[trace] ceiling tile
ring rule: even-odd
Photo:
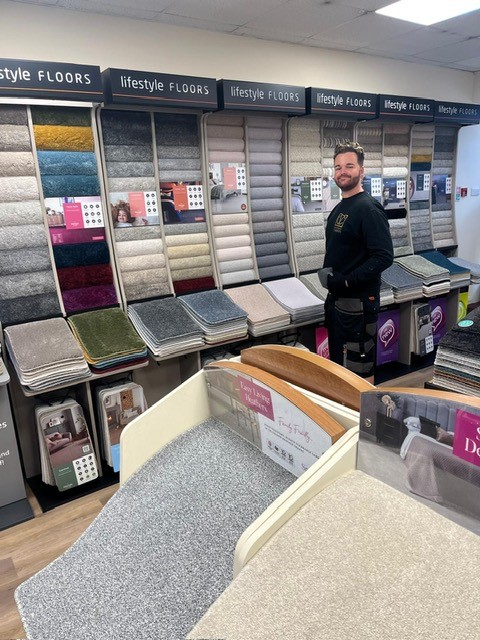
[[[450,32],[470,37],[480,36],[480,10],[437,23],[434,26],[439,29],[446,30]]]
[[[197,19],[171,15],[167,13],[156,13],[155,21],[166,24],[190,28],[195,28],[210,31],[216,31],[226,33],[232,33],[237,28],[236,25],[212,21],[206,21]]]
[[[480,57],[475,57],[477,58],[472,58],[464,60],[457,61],[454,65],[459,65],[462,69],[470,71],[480,71]]]
[[[416,57],[423,60],[443,62],[455,62],[468,59],[477,56],[480,50],[480,38],[473,38],[457,43],[438,48],[431,49],[417,54]]]
[[[359,17],[352,21],[336,28],[331,29],[326,32],[321,32],[313,37],[321,39],[325,38],[329,41],[347,44],[351,46],[356,45],[357,47],[369,47],[374,43],[378,42],[417,30],[419,27],[410,23],[389,18],[374,14],[368,14]]]
[[[14,0],[21,3],[44,5],[57,5],[58,1],[59,0]]]
[[[369,48],[372,52],[384,52],[411,55],[435,48],[441,47],[463,41],[465,37],[457,34],[447,33],[426,27],[408,33],[376,43],[371,44]]]
[[[368,11],[374,11],[378,9],[382,8],[392,3],[393,0],[335,0],[335,4],[342,4],[361,9]]]
[[[243,0],[240,2],[237,0],[203,0],[200,2],[197,0],[177,0],[170,5],[165,13],[204,20],[212,20],[217,22],[234,24],[238,26],[243,25],[253,19],[276,9],[287,2],[287,0]]]
[[[58,0],[57,5],[65,8],[88,12],[136,18],[148,20],[153,19],[157,15],[158,11],[165,9],[171,2],[171,0],[142,0],[139,5],[134,6],[127,0]]]
[[[356,45],[342,44],[329,42],[328,40],[322,40],[315,38],[306,38],[301,41],[302,45],[310,46],[320,48],[349,51],[353,51],[357,49]]]
[[[242,36],[251,37],[264,40],[286,42],[299,44],[304,42],[304,36],[296,36],[289,33],[274,32],[267,30],[254,29],[249,27],[242,27],[237,28],[232,34]]]
[[[271,11],[264,15],[249,22],[245,26],[257,29],[277,31],[308,37],[321,31],[327,31],[336,26],[353,19],[362,14],[361,10],[343,5],[321,4],[312,0],[291,0],[277,9]]]

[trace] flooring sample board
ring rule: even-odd
[[[18,588],[16,598],[28,636],[40,640],[62,640],[73,637],[160,640],[183,638],[231,581],[233,555],[236,541],[245,530],[296,478],[218,421],[210,419],[177,438],[156,454],[115,494],[83,535],[65,554]],[[45,606],[45,602],[57,602],[53,610]]]

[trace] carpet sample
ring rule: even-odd
[[[0,198],[3,203],[14,202],[19,202],[31,200],[38,200],[39,196],[39,192],[37,180],[35,176],[10,176],[6,177],[0,176]]]
[[[40,171],[43,176],[77,175],[84,176],[93,176],[98,177],[97,172],[97,164],[95,154],[91,152],[59,151],[38,151],[37,155]]]
[[[31,151],[31,143],[29,130],[27,126],[21,125],[0,124],[0,152],[4,151],[7,152],[27,152]]]
[[[28,125],[27,111],[25,106],[18,105],[14,105],[2,104],[0,107],[0,125]]]
[[[94,151],[94,146],[92,128],[84,126],[41,125],[34,125],[34,132],[37,149],[42,150],[75,151]]]
[[[34,125],[61,125],[85,127],[91,127],[92,122],[90,109],[86,108],[58,107],[34,106],[31,109],[32,120]]]
[[[56,294],[56,288],[50,267],[48,270],[36,272],[34,277],[26,278],[23,273],[0,276],[0,302],[7,300],[22,297],[34,296],[44,294]]]
[[[309,501],[255,555],[187,637],[191,640],[203,638],[261,639],[272,638],[278,640],[315,638],[319,640],[344,640],[348,638],[432,638],[467,640],[471,634],[471,624],[477,624],[479,618],[475,606],[475,594],[480,586],[480,579],[469,559],[480,551],[479,537],[434,512],[429,507],[359,471],[354,471],[339,478]],[[440,597],[445,607],[440,613],[432,603]],[[339,589],[349,605],[343,606],[338,597]],[[352,534],[349,540],[344,539],[347,525]],[[383,602],[380,610],[374,608],[373,603]],[[458,593],[465,594],[465,598],[458,602]]]
[[[88,287],[96,285],[109,285],[113,283],[113,274],[110,264],[96,264],[89,266],[81,266],[62,268],[57,269],[57,273],[60,286],[62,290],[78,289],[84,286]]]
[[[94,265],[107,265],[110,261],[109,249],[106,242],[93,242],[74,245],[54,245],[53,251],[57,268],[59,269],[67,267],[78,267]]]
[[[64,197],[67,194],[78,196],[95,196],[100,194],[100,184],[97,175],[65,175],[42,175],[41,178],[44,198]]]
[[[212,289],[216,286],[214,280],[210,275],[205,277],[195,277],[190,279],[180,280],[176,280],[173,284],[176,295],[180,295],[196,291],[200,291]]]
[[[60,315],[61,311],[57,294],[47,294],[43,293],[39,295],[24,297],[17,297],[7,300],[2,301],[0,308],[0,320],[4,326],[9,324],[16,323],[27,322],[56,315]]]
[[[13,250],[6,250],[0,251],[0,276],[19,274],[29,274],[33,277],[33,273],[51,270],[51,261],[47,245],[43,246]]]
[[[38,247],[47,247],[45,227],[41,224],[33,224],[31,225],[7,226],[0,227],[0,251],[13,250]]]
[[[22,152],[12,151],[0,151],[0,175],[5,177],[10,176],[35,176],[35,167],[32,152],[26,151]]]
[[[81,288],[75,289],[62,290],[61,293],[66,313],[72,313],[117,304],[117,295],[114,285],[106,285],[84,286],[83,284]]]

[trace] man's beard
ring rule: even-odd
[[[341,177],[338,181],[334,179],[335,182],[342,192],[347,191],[347,192],[355,188],[361,181],[361,176],[360,174],[357,176],[353,176],[347,180]]]

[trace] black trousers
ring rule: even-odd
[[[336,298],[329,294],[325,303],[325,320],[328,331],[328,339],[330,356],[331,360],[343,366],[361,377],[367,378],[373,375],[376,355],[376,341],[377,323],[380,304],[378,295],[364,296],[357,298]]]

